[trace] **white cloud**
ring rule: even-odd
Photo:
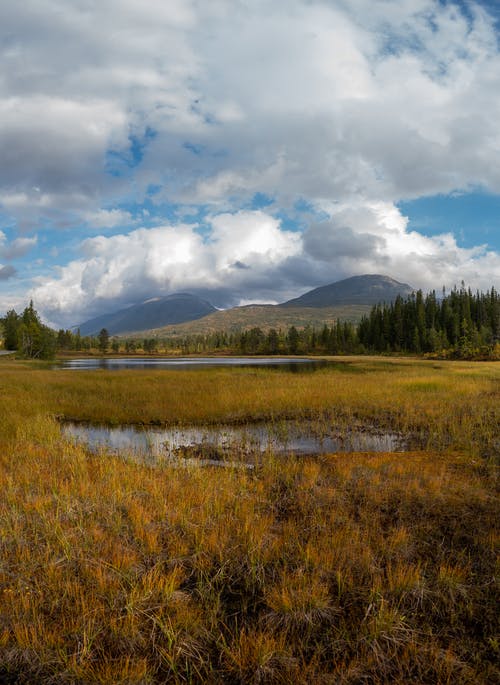
[[[0,101],[0,147],[3,163],[0,169],[0,183],[6,187],[19,188],[13,196],[14,201],[28,191],[44,189],[48,192],[80,185],[96,177],[96,169],[101,168],[104,155],[109,145],[126,143],[127,121],[125,114],[116,103],[95,98],[84,101],[45,94],[29,94],[31,95],[3,97]]]
[[[5,235],[0,230],[0,257],[7,260],[15,259],[23,256],[29,252],[37,243],[37,236],[29,237],[22,237],[15,239],[8,244],[5,244]]]
[[[143,150],[144,158],[135,175],[139,182],[164,184],[167,198],[216,203],[232,194],[259,191],[312,198],[344,198],[352,194],[393,200],[430,192],[445,192],[479,183],[500,192],[500,174],[494,161],[500,146],[497,122],[500,112],[500,59],[492,23],[478,6],[471,2],[472,20],[452,4],[444,5],[433,0],[379,1],[355,0],[236,3],[226,0],[213,3],[104,0],[90,9],[75,1],[47,0],[43,9],[35,0],[0,9],[0,21],[7,39],[2,53],[6,63],[0,82],[0,148],[3,160],[0,182],[13,191],[9,207],[15,215],[14,199],[37,185],[42,196],[65,196],[74,204],[79,194],[95,205],[103,194],[123,193],[124,182],[105,175],[104,157],[109,148],[128,156],[131,135],[142,137],[148,126],[158,134]],[[182,143],[189,141],[205,146],[197,158]]]
[[[301,240],[299,234],[281,231],[279,221],[261,211],[249,212],[241,211],[235,214],[221,214],[213,217],[211,221],[212,226],[211,237],[217,264],[217,272],[234,269],[234,265],[238,264],[240,269],[245,268],[252,268],[258,265],[266,265],[270,267],[299,252]]]
[[[498,282],[500,274],[500,255],[481,246],[468,249],[459,246],[451,233],[427,237],[415,231],[408,231],[408,221],[392,203],[377,202],[357,207],[331,207],[331,218],[327,221],[312,225],[304,235],[304,246],[306,254],[320,264],[324,262],[346,275],[378,272],[389,274],[397,279],[426,290],[459,284],[462,280],[474,286],[486,289]]]
[[[112,228],[116,226],[125,226],[134,222],[132,216],[129,212],[117,209],[106,210],[101,208],[100,210],[93,212],[89,212],[84,215],[85,219],[91,227],[98,229],[103,228]]]
[[[181,288],[205,288],[228,300],[230,287],[238,299],[273,299],[273,287],[284,296],[355,272],[380,271],[422,285],[469,280],[474,286],[499,281],[498,253],[458,248],[453,236],[430,238],[409,231],[395,204],[401,200],[480,186],[500,194],[500,56],[495,26],[482,4],[411,0],[257,0],[252,2],[180,0],[102,0],[96,4],[71,0],[29,0],[0,4],[0,158],[0,204],[5,224],[30,233],[40,226],[79,227],[87,221],[87,236],[101,229],[128,227],[134,223],[126,202],[141,204],[151,185],[158,191],[151,199],[155,220],[170,202],[211,211],[211,234],[206,242],[192,224],[137,230],[121,236],[91,238],[80,256],[35,288],[48,310],[69,317],[72,297],[80,312]],[[313,215],[303,234],[286,232],[275,216],[240,211],[258,191],[273,198],[275,215],[302,199],[326,215],[325,222]]]
[[[38,306],[52,320],[59,319],[68,324],[85,317],[87,313],[139,301],[157,295],[181,290],[210,291],[216,299],[230,297],[235,305],[246,288],[267,288],[271,292],[275,272],[289,257],[300,254],[301,240],[298,234],[280,230],[278,221],[262,212],[240,212],[235,215],[224,214],[213,217],[209,239],[200,235],[197,225],[162,226],[149,229],[138,229],[125,236],[97,237],[86,240],[83,245],[84,257],[61,268],[57,277],[40,279],[32,294]]]
[[[108,237],[100,236],[86,240],[83,246],[84,257],[63,267],[56,278],[42,278],[32,294],[36,304],[49,319],[72,325],[103,311],[108,311],[156,296],[178,291],[201,292],[220,307],[253,301],[279,302],[302,293],[309,288],[344,276],[367,273],[387,273],[400,280],[425,289],[447,287],[464,281],[488,289],[500,271],[500,256],[483,248],[467,249],[459,247],[451,233],[430,238],[407,230],[407,221],[394,206],[384,202],[354,208],[338,208],[329,220],[312,225],[304,235],[284,230],[276,219],[261,211],[212,216],[209,235],[202,236],[196,224],[137,229],[128,234]],[[254,295],[251,299],[244,295],[249,292]]]

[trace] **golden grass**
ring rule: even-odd
[[[9,410],[0,420],[4,434],[22,431],[22,418],[53,415],[105,423],[231,423],[273,418],[308,416],[347,426],[358,420],[417,434],[432,447],[480,448],[488,443],[491,449],[497,438],[500,419],[500,365],[495,363],[467,363],[349,357],[333,368],[307,374],[251,369],[218,369],[151,372],[147,371],[95,372],[53,371],[3,359],[0,363],[0,397],[7,397]]]
[[[497,583],[498,513],[494,458],[498,433],[498,366],[483,364],[431,365],[417,362],[355,361],[351,368],[302,375],[270,372],[133,373],[99,374],[53,372],[2,360],[0,376],[2,411],[0,418],[0,682],[11,683],[270,683],[494,683],[498,678]],[[360,419],[422,432],[435,447],[403,454],[351,454],[309,458],[266,456],[254,470],[143,465],[114,456],[93,455],[61,438],[54,413],[97,420],[192,421],[249,420],[264,416],[326,415],[348,421]]]

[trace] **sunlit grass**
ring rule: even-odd
[[[416,434],[432,447],[480,448],[480,442],[486,447],[495,441],[500,415],[499,403],[500,365],[493,363],[440,363],[412,360],[384,360],[377,363],[371,358],[346,358],[342,370],[328,369],[306,374],[256,369],[211,369],[192,371],[162,371],[78,372],[32,368],[17,362],[1,361],[0,394],[7,398],[7,410],[0,421],[5,433],[22,430],[19,419],[48,414],[99,423],[153,423],[168,424],[249,422],[265,418],[291,418],[307,416],[341,426],[348,426],[357,420]]]
[[[361,360],[352,373],[330,370],[305,375],[258,371],[114,374],[54,372],[9,362],[1,364],[0,467],[0,682],[48,683],[353,683],[492,683],[498,679],[498,589],[497,585],[498,511],[494,458],[498,453],[498,367],[494,365],[402,363]],[[340,454],[311,458],[280,457],[267,453],[253,470],[142,465],[117,456],[89,454],[83,447],[63,441],[54,414],[97,420],[212,422],[309,415],[320,421],[366,421],[420,432],[428,447],[403,454]]]

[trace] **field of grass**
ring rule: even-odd
[[[492,363],[440,363],[409,360],[350,358],[329,369],[304,374],[252,369],[188,371],[70,372],[3,358],[0,362],[0,683],[90,683],[140,685],[163,683],[430,683],[498,683],[500,641],[498,637],[498,467],[500,410],[500,365]],[[264,418],[309,417],[345,428],[360,421],[413,434],[423,448],[406,453],[362,453],[302,458],[267,454],[255,470],[144,465],[111,455],[94,455],[62,439],[55,416],[100,422],[188,423],[248,422]]]

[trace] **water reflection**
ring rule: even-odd
[[[359,429],[340,432],[320,430],[311,423],[286,421],[276,424],[263,424],[240,426],[197,427],[191,426],[186,428],[172,427],[168,428],[124,426],[117,427],[97,426],[78,423],[63,423],[62,430],[65,436],[86,445],[93,451],[106,450],[121,454],[158,458],[168,458],[189,457],[195,454],[199,457],[222,459],[264,452],[271,449],[274,453],[315,454],[363,451],[403,451],[406,446],[401,436],[394,433]]]
[[[312,371],[334,365],[338,362],[331,362],[321,359],[274,357],[176,357],[169,358],[133,357],[125,358],[84,358],[63,360],[52,367],[58,369],[85,370],[98,370],[103,369],[107,370],[142,369],[158,370],[165,369],[188,369],[222,367],[261,367],[284,370],[293,372]]]

